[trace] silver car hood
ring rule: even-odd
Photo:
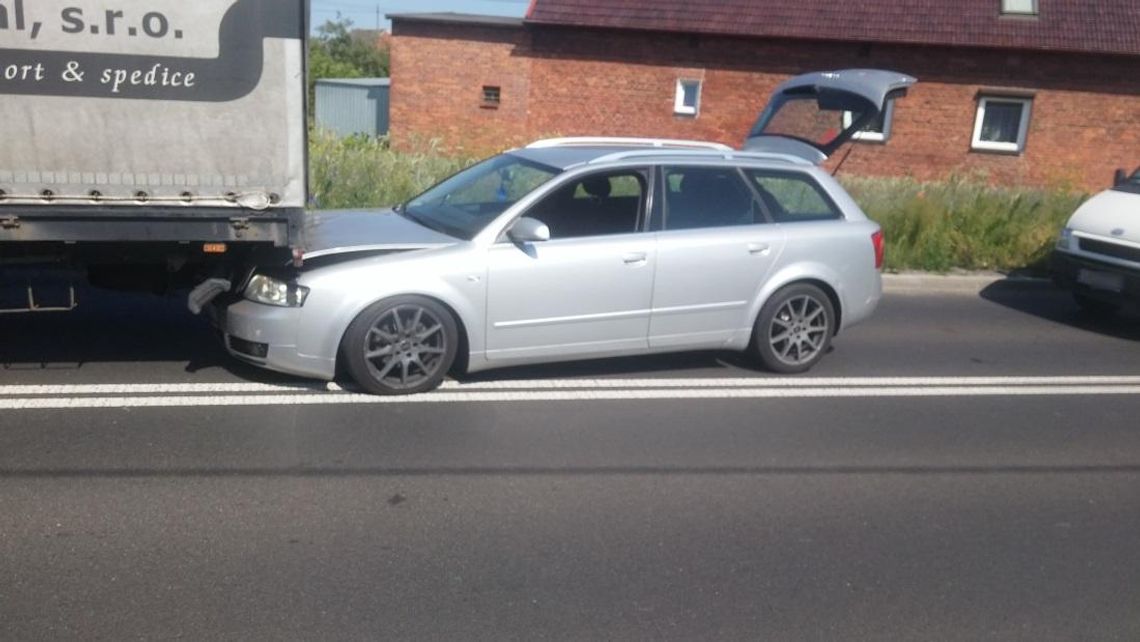
[[[455,238],[422,226],[397,214],[391,209],[345,210],[311,212],[307,215],[304,233],[304,259],[310,259],[344,253],[411,250],[452,245],[459,241]]]

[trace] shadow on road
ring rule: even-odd
[[[83,288],[78,293],[79,307],[70,312],[0,314],[0,371],[82,369],[86,364],[120,362],[185,362],[185,371],[192,372],[212,368],[221,368],[241,378],[256,381],[295,381],[239,362],[226,353],[219,337],[206,318],[193,315],[186,309],[184,295],[159,296],[148,294],[113,292]]]
[[[1006,280],[993,283],[982,290],[980,296],[985,300],[1028,315],[1083,331],[1121,339],[1140,341],[1140,317],[1135,310],[1127,310],[1108,318],[1100,318],[1082,311],[1067,292],[1048,284],[1038,283],[1027,284],[1017,281]]]
[[[725,351],[700,351],[589,360],[504,368],[458,377],[461,382],[470,382],[494,380],[550,379],[569,377],[602,377],[608,375],[625,375],[650,374],[666,372],[706,370],[744,371],[748,374],[766,373],[761,367],[744,354]]]
[[[299,379],[244,364],[227,354],[216,331],[205,318],[192,315],[186,308],[184,295],[159,296],[147,294],[113,292],[84,288],[79,292],[80,306],[71,312],[60,312],[0,315],[0,371],[82,369],[86,364],[124,362],[184,362],[187,373],[219,367],[241,379],[258,382],[295,382]],[[759,368],[744,355],[728,352],[706,351],[563,363],[510,368],[460,377],[460,381],[476,381],[595,376],[717,369],[756,372]],[[353,385],[342,377],[339,382],[352,389]]]

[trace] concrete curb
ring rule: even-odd
[[[939,274],[919,272],[883,274],[883,287],[886,294],[922,294],[939,293],[976,294],[991,286],[1032,289],[1054,287],[1049,278],[1008,275],[995,272],[982,272]]]

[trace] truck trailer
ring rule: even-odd
[[[0,0],[0,282],[23,293],[6,299],[0,312],[26,312],[75,307],[75,293],[47,303],[28,274],[41,274],[45,265],[101,288],[168,291],[197,286],[202,301],[241,278],[242,271],[257,263],[285,263],[299,255],[307,195],[306,43],[309,8],[306,0]]]

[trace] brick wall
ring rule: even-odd
[[[920,83],[895,107],[891,139],[885,144],[857,143],[837,153],[831,164],[845,157],[842,173],[939,179],[952,174],[978,175],[994,182],[1100,189],[1110,182],[1114,168],[1140,166],[1140,60],[1124,57],[750,39],[556,28],[497,28],[396,21],[393,42],[392,130],[397,144],[431,137],[472,154],[488,153],[540,137],[559,135],[617,135],[709,139],[739,146],[773,88],[793,73],[834,68],[873,67],[892,69],[918,76]],[[1018,156],[970,150],[978,94],[989,90],[1017,90],[1034,96],[1026,150]],[[674,87],[678,78],[703,80],[700,114],[695,117],[673,115]],[[502,87],[502,105],[493,110],[480,107],[480,90],[485,83]]]
[[[528,124],[529,98],[531,94],[531,59],[526,55],[528,35],[520,29],[415,23],[403,24],[397,20],[391,44],[391,79],[390,129],[393,144],[407,148],[434,143],[453,153],[483,156],[523,143],[532,138]],[[499,87],[501,100],[497,107],[483,103],[484,86]]]

